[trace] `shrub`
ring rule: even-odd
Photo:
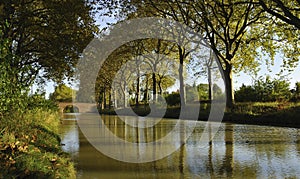
[[[166,101],[169,106],[173,106],[180,105],[180,95],[177,91],[176,93],[173,93],[169,94],[165,97]]]

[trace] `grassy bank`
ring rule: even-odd
[[[59,114],[53,110],[34,109],[24,113],[11,115],[10,117],[1,117],[0,130],[0,178],[75,178],[75,170],[69,155],[63,152],[60,145],[60,139],[58,135],[58,128],[60,123]]]
[[[245,124],[268,125],[276,126],[295,127],[300,128],[300,103],[276,103],[278,102],[266,103],[257,102],[255,103],[236,103],[233,109],[226,111],[224,114],[223,122],[227,122]],[[210,112],[210,103],[200,104],[200,110],[198,120],[204,121],[208,119]],[[180,114],[180,107],[178,106],[168,107],[166,111],[164,117],[167,118],[179,118]],[[144,116],[148,115],[151,111],[149,107],[140,106],[139,108],[133,107],[131,108],[134,112],[140,116]],[[100,114],[116,115],[116,111],[112,109],[104,109],[106,110],[101,110]],[[195,110],[195,105],[187,105],[185,112],[189,113],[193,113]],[[118,114],[128,115],[128,109],[117,109]]]
[[[250,124],[267,125],[300,128],[300,103],[279,103],[276,102],[272,103],[240,103],[236,104],[234,109],[230,112],[225,113],[224,122],[240,123]]]

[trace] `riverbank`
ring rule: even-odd
[[[275,103],[239,103],[235,104],[234,108],[229,111],[224,112],[224,116],[222,122],[245,124],[261,125],[274,126],[289,127],[300,128],[300,103]],[[141,106],[139,108],[135,107],[124,109],[116,109],[118,110],[109,109],[101,110],[99,114],[116,115],[116,110],[118,114],[125,115],[130,115],[131,108],[136,114],[140,116],[144,116],[148,115],[151,111],[149,107]],[[178,119],[180,115],[180,107],[176,106],[177,107],[168,107],[166,111],[160,110],[158,108],[157,114],[160,114],[160,112],[163,112],[165,118],[173,118]],[[200,104],[200,110],[198,120],[203,121],[207,121],[210,113],[210,103]],[[186,109],[185,109],[187,113],[195,111],[195,105],[187,105]],[[154,117],[157,115],[153,114],[152,116]]]
[[[60,117],[58,113],[53,110],[38,109],[34,109],[22,114],[15,114],[8,117],[1,117],[0,130],[0,178],[76,178],[76,174],[73,162],[68,154],[62,151],[60,144],[60,138],[58,134],[58,128],[60,124]]]

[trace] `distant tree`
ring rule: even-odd
[[[300,95],[300,82],[296,82],[296,88],[295,93],[298,95]]]
[[[203,83],[199,84],[197,87],[198,93],[199,98],[201,98],[198,100],[209,100],[209,84],[201,84]]]
[[[289,84],[288,82],[284,80],[274,79],[273,82],[273,88],[272,95],[275,101],[285,101],[290,100],[291,96],[290,87],[289,89]]]
[[[252,88],[254,87],[249,85],[247,86],[243,84],[242,85],[237,91],[236,89],[235,93],[236,101],[239,102],[253,102],[257,101],[257,94],[254,88]]]
[[[179,105],[180,103],[180,96],[179,92],[174,92],[170,94],[167,94],[165,98],[168,105],[172,106]]]
[[[54,101],[61,102],[72,102],[72,99],[74,90],[73,90],[69,87],[64,84],[59,84],[59,85],[55,87],[55,91],[54,92],[50,94],[49,99]]]
[[[253,86],[248,86],[242,85],[235,93],[237,96],[237,101],[242,102],[269,102],[282,101],[286,101],[290,99],[291,97],[291,93],[289,89],[289,83],[285,80],[274,79],[272,80],[268,75],[265,80],[261,78],[255,81]]]
[[[296,85],[295,89],[292,90],[293,95],[292,98],[293,101],[300,101],[300,82],[296,82],[295,87]]]
[[[289,88],[289,84],[287,81],[283,80],[275,79],[273,80],[269,77],[271,76],[267,76],[265,80],[261,79],[255,81],[254,88],[257,93],[257,101],[267,102],[287,100],[290,99],[290,95],[291,95]]]

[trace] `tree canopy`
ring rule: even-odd
[[[8,48],[13,54],[20,58],[15,58],[10,61],[10,65],[22,72],[17,75],[18,82],[30,85],[38,76],[41,78],[52,79],[56,81],[60,81],[66,77],[71,77],[74,71],[74,67],[82,51],[94,36],[94,32],[98,32],[91,14],[91,6],[84,0],[69,0],[63,1],[49,0],[45,1],[37,0],[6,0],[0,2],[0,26],[3,33],[3,37],[9,40]]]
[[[57,102],[72,102],[73,97],[75,93],[76,92],[69,87],[64,84],[59,84],[59,85],[55,87],[55,91],[54,92],[50,94],[49,99]]]
[[[120,17],[125,18],[155,16],[172,19],[180,22],[188,26],[205,38],[213,51],[222,67],[227,94],[227,100],[229,108],[234,102],[234,97],[232,73],[243,71],[255,73],[264,58],[267,64],[272,64],[276,54],[283,54],[283,66],[289,69],[295,66],[295,62],[299,61],[299,30],[297,30],[297,23],[299,19],[299,1],[288,1],[275,0],[265,1],[257,0],[241,1],[237,0],[231,1],[207,0],[189,1],[176,0],[172,1],[157,1],[153,0],[139,1],[114,1],[114,3],[109,3],[103,0],[101,5],[109,9],[109,12],[116,12]],[[293,29],[290,25],[295,27]]]

